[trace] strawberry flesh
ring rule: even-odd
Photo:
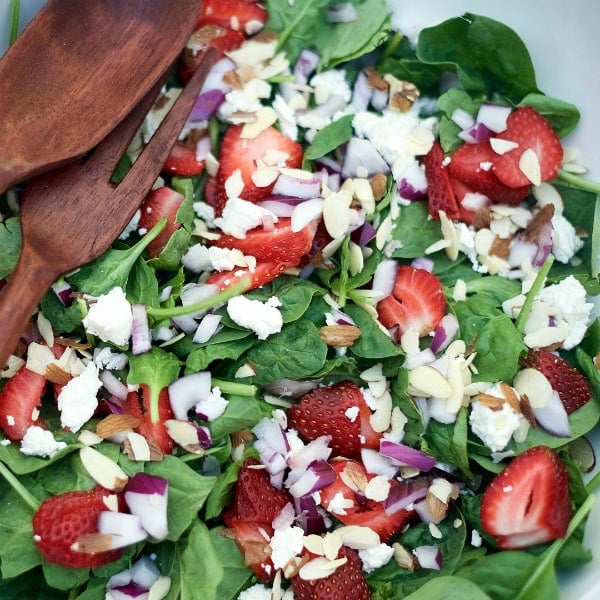
[[[250,2],[247,0],[203,0],[200,13],[196,27],[197,30],[206,25],[217,25],[224,28],[228,28],[243,32],[248,33],[247,28],[252,24],[258,29],[260,25],[264,25],[268,19],[268,14],[264,7],[256,2]]]
[[[194,145],[181,142],[176,142],[172,149],[163,166],[162,171],[171,175],[182,176],[191,176],[200,174],[204,170],[205,164],[204,160],[198,160],[196,157],[196,151]]]
[[[481,506],[481,520],[484,532],[494,537],[499,548],[504,549],[517,549],[548,542],[564,537],[572,514],[569,493],[569,483],[567,470],[557,454],[546,446],[536,446],[517,456],[494,478],[483,495]]]
[[[444,152],[439,142],[435,141],[428,153],[423,157],[423,161],[427,183],[428,212],[431,218],[440,220],[439,214],[442,210],[450,220],[460,220],[460,210],[452,186],[448,170],[445,166],[444,161]]]

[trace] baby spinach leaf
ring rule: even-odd
[[[426,248],[436,241],[440,239],[440,222],[429,218],[428,215],[426,202],[416,201],[401,207],[399,216],[395,222],[395,227],[393,231],[393,239],[400,244],[393,250],[392,257],[397,258],[406,258],[411,260],[415,257],[424,255]]]
[[[254,398],[246,396],[237,396],[233,395],[228,397],[229,403],[224,413],[209,424],[213,439],[219,439],[228,434],[241,429],[254,426],[260,420],[262,413],[258,401]]]
[[[466,600],[491,600],[491,598],[472,582],[468,580],[455,576],[441,576],[441,577],[427,581],[421,588],[405,597],[405,600]]]
[[[7,277],[13,271],[19,256],[21,248],[21,234],[20,223],[18,217],[10,217],[0,223],[0,279]]]
[[[336,120],[317,132],[312,142],[305,151],[303,159],[303,168],[308,169],[311,161],[325,156],[349,140],[353,133],[352,124],[353,115],[347,115]]]

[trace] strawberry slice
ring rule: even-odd
[[[206,25],[217,25],[224,28],[228,28],[250,34],[258,32],[264,25],[268,18],[268,14],[264,7],[257,2],[245,0],[203,0],[200,14],[197,23],[196,30]]]
[[[272,281],[287,269],[296,266],[294,263],[287,264],[274,261],[257,263],[256,267],[252,270],[245,268],[237,268],[233,270],[216,272],[212,273],[204,283],[217,285],[219,292],[225,291],[234,285],[243,281],[244,283],[242,291],[248,291],[262,286]]]
[[[521,157],[526,150],[532,150],[535,154],[539,163],[541,181],[549,180],[556,177],[563,158],[563,149],[560,141],[554,132],[550,123],[539,113],[531,107],[521,107],[512,112],[507,119],[507,129],[494,137],[517,143],[517,147],[503,154],[498,154],[494,159],[494,172],[500,181],[509,187],[516,188],[523,186],[528,186],[533,183],[520,166]]]
[[[239,170],[244,184],[240,197],[248,201],[257,201],[270,195],[274,182],[268,185],[259,187],[253,183],[252,176],[257,170],[257,161],[262,161],[267,164],[272,164],[275,155],[277,165],[293,168],[300,167],[302,160],[303,150],[301,145],[285,136],[273,127],[269,127],[261,132],[258,136],[249,139],[241,137],[243,127],[239,125],[233,125],[228,128],[223,137],[219,153],[219,166],[216,177],[215,215],[220,216],[228,199],[225,189],[225,185],[229,177]]]
[[[331,465],[336,473],[336,480],[330,485],[320,491],[320,504],[338,520],[345,525],[352,525],[368,527],[378,533],[383,543],[399,532],[415,518],[415,512],[402,509],[390,514],[386,512],[383,503],[366,498],[362,492],[363,488],[374,475],[368,473],[360,461],[347,459],[331,460]],[[338,509],[343,498],[346,502],[346,506],[342,511]],[[394,480],[390,480],[391,487],[399,484]],[[354,489],[347,485],[347,480],[355,485]]]
[[[176,142],[172,149],[163,166],[162,171],[171,175],[184,176],[191,176],[199,174],[204,170],[205,166],[204,160],[197,160],[196,156],[195,147],[181,142]]]
[[[502,549],[517,549],[548,542],[563,537],[566,533],[571,516],[571,504],[569,494],[567,470],[557,454],[546,446],[536,446],[515,457],[492,481],[483,495],[481,506],[481,520],[484,532],[495,537],[498,547]]]
[[[553,389],[557,392],[566,410],[569,415],[587,403],[591,397],[590,384],[584,375],[558,355],[543,349],[531,350],[520,362],[522,368],[534,368],[541,372],[548,380]]]
[[[181,227],[177,220],[177,213],[184,199],[183,195],[168,187],[164,186],[151,191],[144,200],[141,206],[141,214],[138,227],[140,233],[144,233],[148,231],[160,221],[163,217],[167,217],[167,223],[165,227],[157,237],[148,245],[147,250],[148,255],[153,258],[158,256],[167,243],[173,233]]]
[[[381,435],[373,430],[370,425],[371,411],[366,403],[361,391],[355,383],[346,381],[328,387],[316,388],[306,394],[288,410],[288,425],[297,430],[300,436],[306,443],[324,435],[331,436],[330,446],[333,451],[333,455],[359,459],[362,447],[378,449]]]
[[[371,599],[371,593],[362,572],[362,563],[356,551],[343,545],[338,552],[337,558],[347,558],[346,562],[340,566],[329,576],[313,580],[306,580],[297,575],[291,579],[295,600],[367,600]]]
[[[418,332],[421,338],[435,330],[445,313],[446,301],[442,284],[435,275],[423,269],[417,269],[411,266],[403,265],[398,267],[392,293],[377,304],[377,310],[379,321],[387,328],[394,331],[397,343],[403,334],[410,328]]]
[[[16,441],[21,440],[29,427],[34,425],[45,427],[44,421],[39,418],[38,409],[41,405],[41,400],[46,388],[47,378],[22,366],[6,383],[0,394],[0,426],[9,440]]]
[[[493,168],[494,162],[498,156],[487,141],[474,144],[465,143],[453,153],[447,168],[450,175],[468,185],[474,192],[478,192],[488,197],[492,204],[499,203],[513,205],[519,205],[529,194],[529,186],[513,187],[508,187],[499,180]]]
[[[98,486],[88,491],[73,491],[50,497],[43,501],[32,521],[35,544],[46,561],[72,568],[94,568],[115,561],[121,556],[121,549],[92,553],[79,552],[73,548],[75,543],[82,534],[98,533],[97,524],[100,513],[109,509],[105,500],[115,493]]]
[[[436,140],[430,150],[423,158],[423,162],[427,183],[428,212],[432,219],[439,219],[439,212],[443,210],[449,219],[454,220],[460,219],[460,210],[451,183],[448,171],[444,164],[444,153],[440,143]]]
[[[310,251],[317,226],[316,221],[297,232],[292,231],[290,218],[280,218],[272,230],[259,227],[246,232],[246,237],[241,239],[233,236],[224,234],[211,244],[222,248],[239,249],[243,254],[253,256],[260,262],[299,263],[301,258]]]

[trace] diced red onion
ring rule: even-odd
[[[403,367],[409,370],[413,369],[419,366],[429,365],[435,361],[436,357],[431,348],[426,348],[416,353],[411,353],[406,355],[405,361]]]
[[[125,400],[129,392],[127,385],[121,381],[109,370],[104,370],[100,371],[99,377],[105,389],[112,395],[121,400]]]
[[[257,205],[264,209],[269,211],[279,218],[287,218],[291,217],[294,209],[295,203],[292,203],[280,200],[268,199],[257,203]]]
[[[387,107],[389,96],[388,90],[374,89],[371,98],[371,104],[375,110],[383,111]]]
[[[421,269],[429,272],[433,272],[434,264],[433,260],[427,257],[419,256],[411,261],[411,266],[417,269]]]
[[[224,100],[225,96],[225,91],[222,89],[211,89],[199,94],[190,113],[188,120],[197,121],[207,120],[214,115]]]
[[[319,63],[320,59],[320,55],[312,49],[304,48],[300,53],[298,60],[294,66],[293,73],[296,83],[301,84],[306,84],[312,72],[315,70]]]
[[[458,133],[458,137],[462,139],[468,143],[478,143],[486,141],[490,136],[490,131],[487,126],[482,123],[476,123],[470,129],[463,130]]]
[[[272,522],[272,525],[275,530],[282,530],[293,525],[296,514],[294,506],[291,502],[288,502],[282,509]]]
[[[368,82],[368,78],[364,72],[360,71],[356,79],[353,90],[351,105],[356,112],[367,110],[372,93],[372,89]]]
[[[358,228],[352,232],[351,237],[352,241],[361,247],[365,246],[372,240],[376,237],[377,231],[373,225],[370,221],[365,221],[362,226]]]
[[[211,90],[221,90],[227,93],[231,89],[225,82],[223,77],[225,73],[236,70],[236,65],[231,59],[224,57],[215,63],[210,70],[202,87],[200,94],[202,94]]]
[[[455,314],[449,313],[443,316],[438,326],[435,331],[430,348],[435,353],[445,349],[451,342],[457,333],[459,328],[459,324]]]
[[[112,537],[110,549],[122,548],[127,546],[132,545],[144,540],[148,537],[148,533],[142,526],[141,520],[137,515],[126,513],[111,511],[102,511],[99,516],[98,521],[98,532],[102,534],[108,534]]]
[[[389,479],[394,478],[398,470],[398,464],[393,464],[390,459],[384,456],[374,449],[366,448],[361,448],[361,460],[367,472],[373,474],[386,476]]]
[[[416,503],[422,500],[426,497],[431,481],[429,477],[416,477],[398,481],[396,485],[391,486],[388,496],[384,502],[384,508],[387,514],[393,514],[401,510],[410,509]]]
[[[342,2],[344,3],[335,4],[328,8],[326,15],[326,20],[331,23],[349,23],[357,20],[357,14],[355,6],[350,2]]]
[[[339,162],[328,156],[324,156],[314,160],[314,167],[320,169],[329,175],[336,174],[341,174],[341,165]]]
[[[71,306],[73,301],[72,292],[73,291],[71,285],[67,281],[63,280],[52,284],[52,289],[63,306],[67,307]]]
[[[149,590],[146,588],[132,582],[118,587],[109,588],[110,598],[112,600],[147,600],[149,596]]]
[[[463,109],[457,108],[452,112],[451,116],[451,120],[463,130],[469,129],[475,124],[475,120],[472,115]]]
[[[539,425],[549,433],[555,436],[565,438],[571,437],[571,431],[567,413],[558,393],[553,389],[550,399],[547,404],[542,407],[531,407],[533,414],[538,425]]]
[[[198,441],[201,447],[206,450],[212,447],[212,436],[209,428],[205,426],[198,426],[197,429]]]
[[[294,498],[294,502],[297,516],[306,535],[315,534],[320,534],[324,532],[326,528],[323,516],[319,511],[316,503],[312,495],[308,495],[300,498]]]
[[[435,458],[421,451],[401,443],[395,442],[390,440],[382,439],[380,442],[380,453],[403,464],[413,467],[424,472],[428,471],[434,467],[437,462]]]
[[[269,478],[271,485],[277,489],[283,489],[283,485],[285,474],[285,470],[283,470],[276,473],[272,474],[271,473]]]
[[[344,178],[357,177],[361,171],[365,171],[367,176],[371,176],[377,173],[388,173],[390,169],[385,161],[378,152],[370,140],[354,137],[349,140],[347,145],[342,168],[342,175]]]
[[[301,448],[294,449],[288,458],[288,466],[292,469],[300,471],[306,470],[312,462],[319,460],[327,460],[332,451],[328,445],[330,441],[330,436],[320,436]]]
[[[510,106],[504,106],[496,104],[483,102],[480,107],[476,119],[476,121],[484,125],[489,130],[495,133],[499,133],[505,130],[507,126],[507,120],[512,110]]]
[[[131,513],[139,518],[142,526],[148,534],[156,540],[165,539],[168,534],[167,515],[168,493],[168,481],[161,477],[139,472],[130,478],[124,492],[125,501]]]
[[[432,523],[437,524],[443,519],[445,515],[440,517],[435,517],[429,508],[426,498],[415,503],[413,507],[422,522],[427,524]]]
[[[289,487],[289,491],[292,496],[299,498],[324,488],[333,483],[336,478],[336,473],[327,460],[317,460],[310,464],[306,471]]]
[[[537,240],[538,248],[538,252],[537,252],[533,262],[534,266],[542,266],[548,256],[551,252],[553,247],[552,236],[553,226],[551,221],[547,221],[541,229]]]
[[[132,352],[135,356],[149,351],[152,346],[147,312],[145,304],[139,303],[133,303],[132,306],[132,318],[133,316],[131,337],[132,345]]]
[[[271,448],[283,455],[285,455],[290,449],[289,442],[285,431],[279,423],[273,419],[263,418],[252,430],[257,439],[265,440]]]
[[[409,164],[399,175],[398,180],[397,192],[402,199],[413,201],[424,199],[427,194],[427,180],[425,175],[424,168],[415,161]]]
[[[395,282],[397,270],[397,262],[392,259],[385,259],[378,263],[373,275],[372,286],[372,290],[379,292],[381,296],[377,298],[378,301],[390,295],[393,290]]]
[[[192,342],[197,343],[204,343],[209,341],[222,327],[221,322],[222,316],[212,313],[208,313],[203,316],[195,331]]]
[[[510,245],[508,261],[511,267],[520,267],[525,263],[529,263],[533,264],[534,261],[538,252],[538,245],[532,242],[526,242],[520,237],[516,236],[512,241]]]
[[[211,375],[209,371],[202,371],[183,376],[171,383],[168,388],[170,405],[176,419],[186,420],[188,415],[188,411],[201,400],[209,396],[211,392]]]
[[[206,135],[202,137],[196,142],[195,155],[197,161],[201,161],[205,160],[212,151],[211,141],[210,136]]]
[[[423,545],[413,549],[413,553],[417,558],[422,569],[440,570],[442,566],[443,562],[441,551],[438,546]]]
[[[281,173],[277,178],[274,184],[272,194],[309,199],[319,197],[321,192],[321,183],[322,177],[318,176],[312,176],[311,178],[295,177],[286,173]]]
[[[159,570],[154,561],[145,555],[142,555],[132,566],[130,570],[131,574],[131,581],[149,590],[156,581],[161,575]]]

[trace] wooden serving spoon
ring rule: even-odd
[[[21,334],[44,293],[59,276],[93,260],[105,252],[124,229],[155,181],[191,110],[216,55],[212,48],[205,53],[199,68],[178,97],[169,112],[122,181],[116,185],[109,182],[115,167],[159,93],[162,83],[161,79],[124,120],[84,159],[42,174],[31,180],[25,189],[20,207],[22,238],[21,254],[14,270],[0,294],[0,369],[4,366],[17,345]]]
[[[201,0],[95,0],[83,2],[79,0],[49,0],[24,30],[0,61],[0,193],[22,180],[75,159],[96,145],[124,118],[175,60],[191,33],[201,6]]]

